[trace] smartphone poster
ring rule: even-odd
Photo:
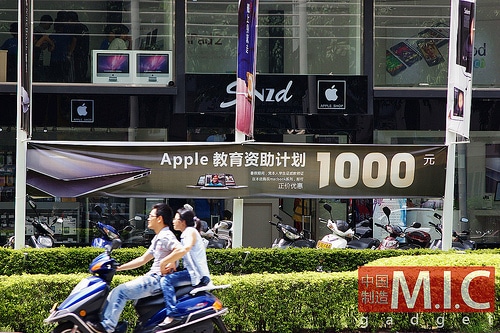
[[[474,50],[474,32],[475,28],[474,17],[474,3],[464,0],[459,1],[458,17],[457,38],[457,52],[456,63],[465,68],[465,72],[470,74],[472,69]]]
[[[449,60],[447,99],[447,130],[467,139],[469,139],[472,93],[472,73],[474,50],[475,18],[475,0],[452,0],[451,7]],[[447,136],[447,141],[453,140]]]

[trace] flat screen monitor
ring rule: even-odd
[[[132,53],[129,51],[93,50],[93,83],[131,83],[133,80],[132,69],[133,71],[133,58]]]
[[[134,81],[136,83],[152,83],[167,84],[171,79],[171,51],[136,51],[136,77]]]

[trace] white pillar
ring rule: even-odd
[[[232,230],[233,228],[232,245],[233,248],[238,248],[242,247],[243,237],[243,215],[244,199],[233,199],[233,223]]]

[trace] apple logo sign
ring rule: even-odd
[[[338,98],[337,92],[338,90],[339,89],[335,88],[335,84],[330,88],[326,89],[325,94],[326,99],[329,101],[336,101]]]
[[[77,107],[77,112],[79,116],[86,116],[88,112],[87,111],[87,107],[84,102],[83,104]]]

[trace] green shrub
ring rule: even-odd
[[[443,314],[435,313],[408,314],[404,313],[372,313],[368,315],[358,312],[357,277],[356,267],[361,265],[396,266],[408,265],[417,266],[443,266],[474,265],[495,266],[497,273],[500,268],[500,258],[498,250],[475,251],[464,254],[453,252],[403,251],[354,251],[350,250],[324,251],[305,249],[282,250],[260,249],[209,250],[209,259],[215,284],[232,284],[231,288],[213,291],[229,309],[223,320],[232,332],[274,332],[278,333],[344,331],[359,331],[364,320],[368,320],[365,331],[376,331],[380,329],[392,331],[437,331],[436,321]],[[18,332],[43,333],[51,330],[43,323],[54,303],[63,301],[75,285],[89,274],[80,272],[59,274],[27,274],[22,272],[8,276],[0,276],[0,327],[10,328]],[[10,273],[14,271],[16,263],[24,266],[17,271],[57,270],[58,264],[51,256],[68,261],[59,263],[66,271],[88,265],[89,260],[99,253],[100,249],[61,249],[61,254],[55,249],[38,250],[0,251],[0,257],[8,261]],[[500,309],[497,303],[497,311],[492,314],[477,313],[473,314],[446,314],[444,325],[438,331],[455,332],[491,332],[500,330]],[[120,249],[115,253],[122,263],[133,258],[145,250]],[[130,301],[122,315],[122,319],[128,320],[132,328],[137,317]],[[112,287],[136,277],[119,273],[114,278]],[[500,299],[500,276],[496,274],[496,299]],[[412,325],[411,320],[416,315],[420,316],[418,326]],[[462,321],[465,315],[471,323],[463,326]],[[323,266],[323,272],[316,272],[318,265]],[[235,274],[218,274],[229,270]],[[348,269],[348,272],[334,272]],[[126,274],[135,273],[129,270]],[[261,272],[253,272],[262,268]]]

